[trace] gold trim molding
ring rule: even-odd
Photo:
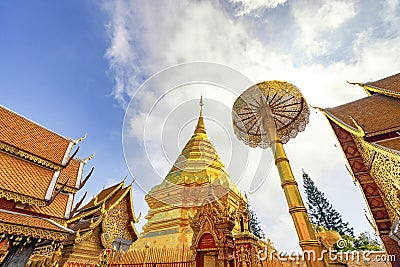
[[[9,234],[14,234],[19,235],[36,237],[44,239],[54,240],[59,241],[63,241],[67,239],[69,233],[65,233],[54,231],[44,229],[40,229],[29,227],[18,225],[13,225],[5,223],[0,223],[0,232],[6,232]]]
[[[3,142],[0,142],[0,150],[4,151],[5,152],[35,163],[51,169],[57,171],[59,171],[63,169],[63,167],[47,160],[34,155],[25,151],[12,146],[7,144]]]
[[[62,191],[68,193],[76,194],[78,191],[78,189],[71,187],[67,185],[67,186],[64,187]],[[57,190],[61,189],[64,186],[61,184],[57,184],[55,188]]]
[[[0,198],[5,198],[8,200],[12,200],[16,202],[22,202],[20,203],[25,204],[32,205],[42,207],[47,206],[48,203],[44,200],[42,200],[38,199],[12,192],[1,189],[0,190]]]

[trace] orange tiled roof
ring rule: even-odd
[[[113,192],[117,190],[120,186],[121,188],[122,183],[120,183],[107,188],[102,190],[99,194],[83,207],[80,209],[78,210],[82,211],[89,208],[97,206],[105,200],[109,198]]]
[[[29,162],[2,152],[0,152],[0,189],[6,190],[39,199],[44,199],[49,186],[55,172]]]
[[[58,164],[61,164],[70,142],[69,140],[35,123],[1,106],[0,107],[0,141],[8,144]]]
[[[68,202],[68,195],[60,192],[50,205],[42,207],[32,206],[27,207],[26,210],[46,215],[53,217],[64,219],[65,212],[67,208]]]
[[[106,201],[105,209],[107,210],[112,206],[121,200],[121,198],[125,197],[126,194],[131,190],[131,186],[128,186],[128,187],[118,190],[110,199]]]
[[[358,129],[351,119],[350,116],[354,118],[357,123],[362,127],[365,132],[367,137],[400,130],[400,101],[399,99],[379,94],[375,94],[343,105],[331,108],[327,108],[324,110],[328,115],[332,115],[343,123],[355,129]]]
[[[378,145],[382,146],[391,150],[396,150],[394,151],[400,152],[400,137],[396,137],[398,138],[394,138],[377,142]]]
[[[18,213],[3,211],[5,210],[0,210],[0,223],[5,223],[13,225],[17,225],[24,226],[32,228],[49,230],[54,231],[60,232],[67,233],[68,231],[59,226],[55,223],[50,222],[48,219],[41,218]]]
[[[393,93],[399,94],[400,92],[400,73],[372,82],[365,83],[364,85],[368,87],[372,87],[378,89],[380,93],[384,93],[383,94],[387,93],[391,95],[393,95]]]
[[[76,184],[76,181],[78,177],[78,174],[80,163],[81,162],[75,159],[72,159],[68,166],[63,169],[60,173],[60,175],[56,183],[63,184],[69,179],[67,186],[75,188]]]

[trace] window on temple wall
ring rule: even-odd
[[[244,226],[243,217],[240,217],[240,231],[243,232],[244,232]]]

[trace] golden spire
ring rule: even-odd
[[[199,116],[197,125],[195,130],[195,134],[200,133],[206,134],[206,131],[203,119],[202,109],[204,104],[203,101],[202,95],[201,94],[200,103],[200,114]]]

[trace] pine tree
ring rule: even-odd
[[[249,224],[251,230],[254,235],[260,239],[264,238],[264,232],[262,228],[261,227],[260,223],[256,214],[253,210],[249,209],[249,213],[250,217]]]
[[[311,222],[317,226],[321,226],[327,229],[336,231],[342,235],[348,235],[354,237],[354,232],[347,222],[343,222],[341,215],[337,212],[329,202],[325,196],[315,185],[313,181],[303,169],[303,177],[304,187],[307,198],[308,213],[310,217]]]
[[[249,227],[251,231],[254,235],[260,239],[263,239],[264,237],[264,232],[262,228],[261,227],[260,221],[259,221],[255,211],[250,208],[250,202],[248,199],[248,204],[247,205],[249,213]],[[248,198],[246,194],[245,195],[247,200]]]

